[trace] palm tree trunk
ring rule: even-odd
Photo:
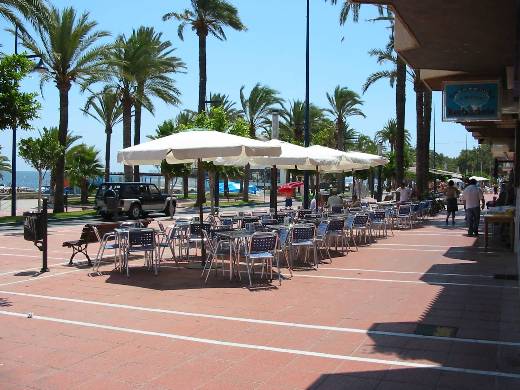
[[[164,186],[164,193],[169,193],[170,182],[170,178],[169,175],[164,175],[164,181],[165,179]]]
[[[122,101],[123,109],[123,148],[131,147],[131,132],[132,102],[130,96],[125,96],[127,97],[123,97],[123,103]],[[133,170],[131,166],[124,165],[124,173],[125,181],[130,183],[133,179]]]
[[[247,164],[244,169],[243,188],[243,196],[242,198],[244,202],[248,202],[249,200],[249,186],[250,168],[250,164]]]
[[[397,185],[399,185],[403,182],[404,176],[404,164],[405,130],[405,114],[406,92],[406,64],[398,54],[397,59],[396,95],[396,115],[397,131],[395,143],[395,148],[396,166],[395,177]]]
[[[189,192],[189,174],[185,174],[182,176],[183,182],[183,198],[186,199],[188,198]]]
[[[81,182],[81,203],[84,204],[88,203],[88,183],[86,179],[84,177]]]
[[[210,206],[211,213],[214,213],[215,201],[215,172],[213,171],[208,171],[209,186]]]
[[[344,137],[344,123],[342,118],[337,118],[336,123],[336,149],[342,151],[344,150],[344,146],[345,142]],[[336,175],[337,181],[337,193],[343,193],[345,188],[344,181],[345,183],[345,177],[343,173],[339,173]]]
[[[134,105],[134,145],[140,144],[140,138],[141,133],[140,132],[141,128],[142,116],[142,103],[137,99]],[[133,168],[134,181],[139,183],[140,179],[140,172],[139,165],[135,165]],[[141,81],[138,85],[136,91],[139,98],[144,94],[144,85]]]
[[[420,74],[419,70],[416,70],[416,76],[414,82],[414,88],[416,95],[416,105],[417,127],[416,161],[416,191],[419,197],[425,192],[425,186],[427,171],[425,171],[424,160],[424,147],[425,143],[424,120],[424,90],[420,78]]]
[[[422,153],[423,164],[425,173],[425,192],[418,195],[422,198],[429,193],[429,169],[430,165],[429,161],[430,147],[430,137],[431,121],[432,99],[432,92],[429,88],[425,88],[424,93],[424,110],[423,114],[424,118],[423,122],[424,142]]]
[[[105,157],[105,173],[104,178],[105,182],[109,182],[110,178],[110,169],[111,147],[111,139],[112,129],[108,126],[105,130],[106,136]]]
[[[56,188],[54,198],[54,213],[60,212],[64,212],[64,188],[65,152],[68,128],[68,103],[69,98],[68,93],[70,89],[70,84],[59,85],[60,115],[58,138],[59,142],[63,149],[63,150],[58,159],[56,165]]]
[[[42,170],[38,170],[38,204],[37,209],[39,213],[41,210],[42,189],[43,175],[43,174]]]
[[[206,43],[207,31],[203,30],[197,31],[199,43],[199,91],[198,108],[198,112],[200,113],[205,111],[206,89],[207,80],[206,61]]]

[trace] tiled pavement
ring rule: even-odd
[[[485,253],[480,240],[463,236],[463,227],[447,228],[437,220],[413,230],[398,231],[392,236],[321,266],[318,270],[299,270],[279,288],[276,282],[269,288],[250,290],[242,283],[211,276],[207,287],[202,289],[198,271],[166,263],[158,277],[140,268],[141,260],[135,260],[129,279],[105,266],[102,275],[93,276],[83,266],[65,267],[69,252],[61,247],[61,241],[78,237],[82,226],[51,227],[49,261],[51,273],[38,275],[41,254],[16,231],[0,231],[0,388],[71,389],[153,388],[158,389],[265,389],[472,389],[520,389],[520,297],[516,281],[494,279],[492,275],[517,273],[512,254],[498,246]],[[456,337],[415,337],[414,332],[418,323],[457,327]]]

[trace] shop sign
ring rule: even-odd
[[[500,120],[500,89],[498,81],[472,81],[470,82],[445,82],[443,89],[443,121],[450,121],[465,122],[472,121]]]

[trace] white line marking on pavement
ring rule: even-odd
[[[420,281],[398,280],[385,279],[367,278],[342,277],[336,276],[312,275],[294,274],[294,277],[316,278],[331,279],[340,280],[363,281],[383,282],[392,283],[402,283],[424,285],[437,285],[442,286],[446,285],[453,286],[476,287],[493,288],[516,289],[520,288],[517,286],[497,285],[479,284],[463,283],[441,282],[428,282]]]
[[[383,270],[368,269],[352,268],[341,268],[324,266],[320,266],[319,269],[332,270],[362,272],[384,273],[407,274],[427,275],[442,276],[448,276],[467,277],[471,277],[486,278],[493,279],[493,276],[489,275],[477,274],[470,274],[448,273],[425,272],[411,271],[405,271]]]
[[[84,271],[84,269],[76,269],[74,270],[68,271],[55,274],[51,274],[42,276],[34,277],[27,279],[20,280],[12,282],[4,283],[0,284],[0,287],[5,286],[22,283],[29,282],[39,281],[40,280],[63,275],[81,271]]]
[[[78,326],[135,334],[160,337],[197,343],[237,348],[266,351],[305,356],[348,361],[353,361],[392,366],[396,366],[412,368],[421,368],[478,375],[509,378],[520,379],[520,374],[504,372],[471,369],[452,367],[435,364],[428,364],[408,362],[397,360],[392,360],[368,358],[345,355],[333,354],[295,349],[290,349],[260,345],[225,341],[213,339],[186,336],[170,333],[156,332],[130,328],[113,326],[87,322],[68,320],[60,318],[32,315],[32,320],[39,320]],[[0,314],[20,318],[27,318],[27,314],[1,310]]]
[[[424,339],[439,341],[450,342],[478,344],[499,345],[520,347],[520,342],[515,342],[461,338],[452,338],[433,336],[429,336],[407,333],[392,332],[343,327],[310,324],[278,321],[218,315],[153,308],[88,300],[50,296],[20,292],[0,291],[0,294],[10,295],[34,298],[90,305],[113,308],[146,312],[163,314],[167,314],[191,317],[212,319],[229,321],[258,324],[307,329],[349,333],[356,333],[370,335],[403,337],[407,338]]]

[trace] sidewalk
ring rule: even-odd
[[[37,276],[41,253],[17,233],[0,234],[0,351],[0,387],[7,389],[45,388],[262,389],[375,389],[380,390],[477,389],[511,390],[520,388],[520,297],[517,281],[496,279],[495,274],[516,274],[514,255],[493,242],[489,252],[484,251],[482,240],[464,236],[463,220],[452,228],[440,216],[430,223],[412,230],[396,231],[394,235],[343,256],[334,257],[332,264],[322,264],[317,271],[301,269],[294,272],[294,277],[270,288],[250,290],[240,283],[212,274],[206,287],[201,288],[200,271],[178,267],[172,262],[164,262],[158,277],[140,267],[142,259],[134,261],[129,279],[105,265],[101,276],[89,276],[89,268],[62,266],[69,254],[61,248],[61,241],[79,237],[81,226],[51,227],[49,256],[51,273]]]

